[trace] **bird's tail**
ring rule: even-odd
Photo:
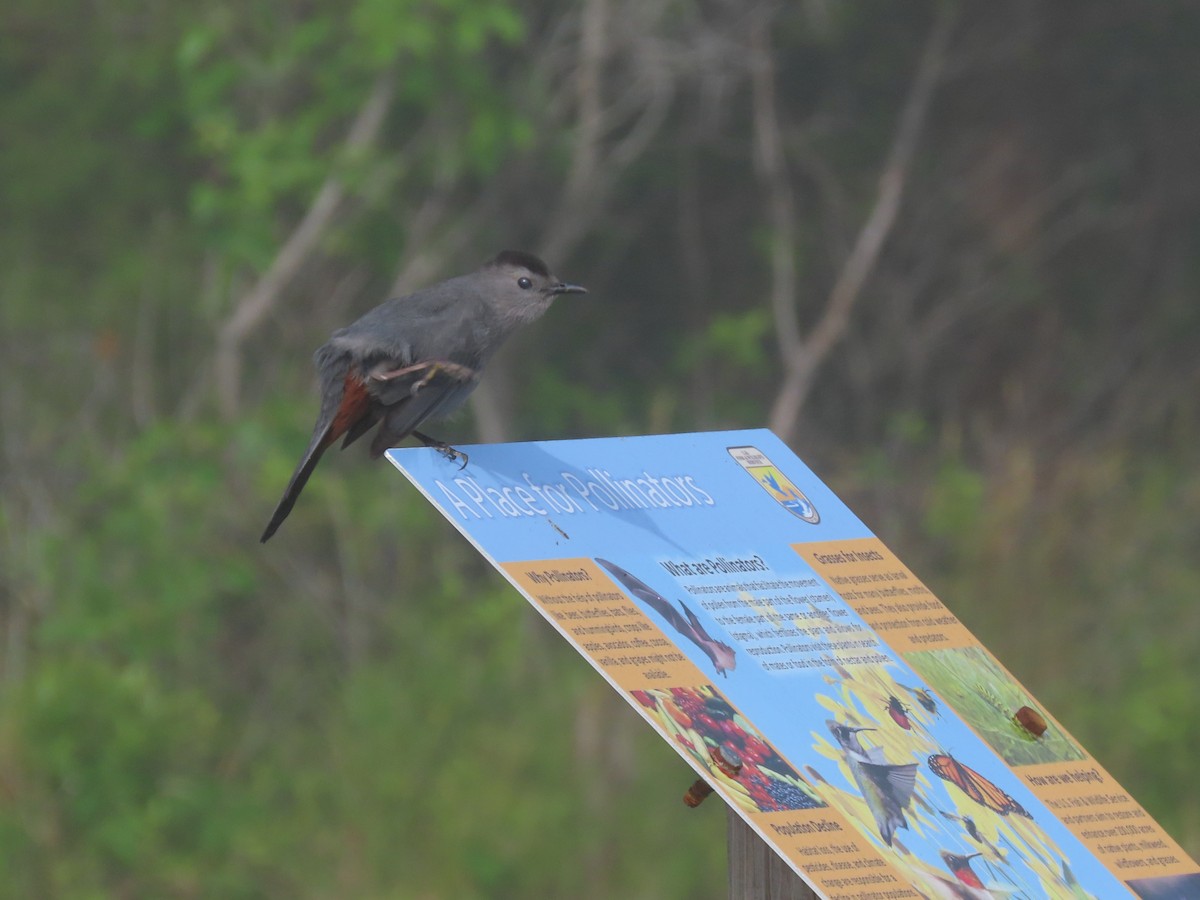
[[[348,372],[342,381],[335,377],[328,380],[320,416],[310,441],[260,539],[263,544],[268,541],[289,514],[325,450],[369,413],[369,399],[361,379]]]
[[[314,434],[313,438],[295,470],[260,539],[261,544],[268,541],[290,513],[299,495],[309,479],[324,451],[334,441],[330,437],[332,423],[328,423],[321,432]]]

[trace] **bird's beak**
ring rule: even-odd
[[[587,293],[587,289],[580,285],[560,282],[550,286],[549,291],[552,295],[571,294],[576,294]]]

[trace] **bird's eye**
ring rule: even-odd
[[[528,289],[532,287],[532,281],[530,278],[522,276],[518,280],[517,282],[520,288],[524,289]]]

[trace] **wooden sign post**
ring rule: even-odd
[[[729,900],[816,900],[817,895],[780,855],[762,840],[738,814],[731,809],[727,811],[728,825]]]

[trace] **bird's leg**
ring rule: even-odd
[[[409,366],[390,370],[383,370],[383,364],[376,366],[374,370],[370,372],[368,377],[372,380],[383,382],[388,381],[423,370],[429,367],[432,363],[420,363]]]
[[[454,461],[461,458],[462,462],[460,466],[460,470],[466,467],[469,459],[468,454],[453,447],[445,442],[435,439],[420,432],[415,430],[410,433],[426,446],[437,450],[449,460]]]
[[[371,372],[369,377],[373,380],[382,382],[391,381],[404,376],[424,372],[423,376],[412,384],[410,391],[414,395],[440,374],[448,375],[453,381],[466,382],[478,377],[477,371],[466,366],[445,360],[435,360],[420,363],[392,370]]]

